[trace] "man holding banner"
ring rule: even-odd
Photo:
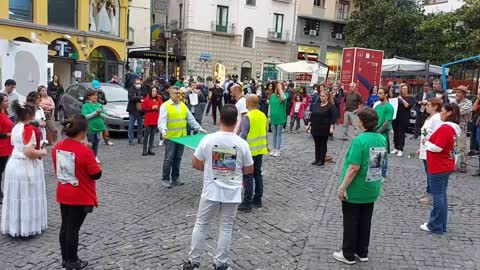
[[[184,146],[169,139],[187,136],[187,124],[196,131],[206,133],[207,131],[200,126],[192,114],[184,103],[180,101],[181,90],[177,87],[174,86],[169,88],[170,99],[163,103],[160,109],[160,114],[158,126],[162,136],[165,141],[165,154],[163,166],[163,170],[162,185],[168,188],[175,186],[180,186],[184,184],[179,180],[180,166],[181,160],[184,150]]]

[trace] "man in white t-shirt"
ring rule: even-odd
[[[205,250],[208,225],[218,214],[221,218],[220,231],[214,261],[216,270],[226,270],[230,269],[227,263],[232,236],[233,222],[236,215],[238,205],[242,202],[242,190],[243,174],[253,174],[253,161],[248,143],[233,132],[237,119],[238,112],[235,106],[228,104],[221,109],[220,124],[220,131],[204,136],[194,154],[192,162],[193,168],[204,172],[204,182],[195,225],[192,235],[192,242],[188,260],[183,266],[184,270],[200,269],[201,256]]]
[[[231,87],[231,94],[234,98],[236,100],[235,107],[236,107],[238,112],[237,121],[234,131],[235,134],[240,134],[241,128],[241,122],[244,115],[248,113],[248,110],[246,104],[246,100],[241,86],[237,84],[235,84],[235,85]]]

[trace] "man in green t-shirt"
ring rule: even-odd
[[[392,129],[392,124],[394,112],[394,108],[388,101],[389,96],[389,92],[385,87],[381,87],[378,92],[379,103],[374,105],[375,110],[379,119],[376,129],[378,133],[383,134],[387,142],[387,153],[390,153],[389,146],[389,133]],[[387,177],[388,160],[388,156],[384,161],[382,168],[382,175],[384,178]]]
[[[362,107],[357,113],[359,120],[358,126],[361,132],[352,142],[346,155],[338,190],[338,197],[342,202],[343,224],[344,228],[343,235],[343,243],[342,250],[333,254],[336,260],[349,264],[354,264],[356,257],[361,261],[368,261],[368,250],[370,234],[371,221],[374,203],[379,197],[383,178],[381,174],[383,161],[387,155],[386,146],[387,146],[385,136],[376,132],[378,117],[375,111],[368,107]]]

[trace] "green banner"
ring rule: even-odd
[[[172,138],[170,140],[179,144],[183,145],[187,147],[195,150],[198,146],[200,142],[206,134],[202,133],[199,133],[195,135],[186,136],[182,137]]]

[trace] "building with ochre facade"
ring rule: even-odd
[[[103,81],[109,81],[112,75],[123,76],[126,53],[127,19],[128,5],[128,0],[0,0],[0,39],[22,42],[48,44],[48,73],[49,81],[53,74],[58,74],[65,87],[75,80],[82,81],[96,79]]]

